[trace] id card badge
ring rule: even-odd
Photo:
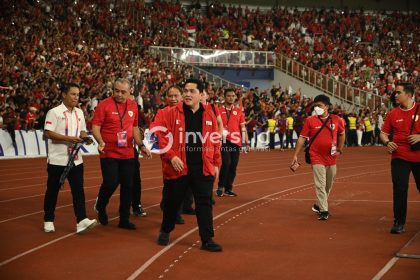
[[[68,146],[68,154],[69,156],[73,154],[73,146]],[[77,159],[78,161],[78,155],[77,153],[74,157],[75,162]]]
[[[334,142],[331,147],[331,155],[336,155],[336,145]]]
[[[127,147],[127,131],[122,131],[117,133],[117,146],[120,147]]]

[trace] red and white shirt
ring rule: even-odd
[[[398,107],[390,111],[386,117],[384,124],[381,130],[381,132],[387,135],[393,134],[393,141],[398,147],[392,154],[392,158],[399,158],[407,161],[414,162],[420,162],[420,150],[415,151],[410,148],[410,144],[408,142],[408,136],[410,135],[410,130],[416,108],[416,106],[420,106],[420,104],[414,103],[413,107],[409,109],[405,110]],[[416,118],[412,133],[411,134],[420,134],[420,115],[420,107],[419,109]]]
[[[51,131],[62,135],[79,137],[81,131],[86,131],[86,124],[83,112],[82,110],[76,107],[70,112],[64,104],[62,104],[49,110],[46,116],[45,125],[45,130]],[[70,143],[66,142],[54,141],[48,138],[48,163],[54,165],[66,166],[69,158],[69,147]],[[74,162],[76,166],[83,162],[80,150]]]
[[[93,125],[101,126],[100,132],[102,138],[105,143],[104,153],[100,154],[101,158],[107,158],[128,159],[134,157],[133,140],[133,127],[138,126],[138,108],[136,102],[128,98],[125,103],[116,103],[112,96],[100,102],[96,108],[92,122]],[[118,147],[118,141],[117,134],[124,131],[127,133],[127,147]]]
[[[343,135],[345,130],[344,128],[343,121],[339,116],[335,115],[330,115],[330,120],[328,117],[320,119],[318,116],[311,116],[306,119],[305,120],[300,136],[308,139],[309,141],[315,135],[322,126],[323,122],[329,119],[326,125],[318,135],[315,139],[311,145],[310,149],[310,153],[312,165],[317,164],[328,166],[336,164],[336,154],[331,155],[332,146],[337,144],[337,134]]]
[[[237,107],[233,106],[229,109],[224,106],[218,108],[221,116],[224,129],[224,136],[226,136],[226,140],[230,141],[231,143],[235,144],[240,147],[242,146],[242,139],[241,124],[245,124],[245,118],[243,113],[241,109]]]

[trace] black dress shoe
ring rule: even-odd
[[[158,245],[165,246],[169,244],[169,238],[170,234],[169,233],[161,232],[160,233],[157,241]]]
[[[108,216],[105,210],[98,210],[98,218],[99,222],[103,225],[107,225],[108,223]]]
[[[183,216],[178,215],[176,219],[175,224],[185,224],[185,220],[181,217]]]
[[[222,246],[216,243],[211,239],[210,239],[206,241],[202,241],[202,243],[201,250],[205,250],[211,252],[221,252],[222,250]]]
[[[396,221],[391,229],[390,233],[393,234],[400,234],[404,232],[405,232],[404,224],[402,224],[397,222]]]
[[[187,209],[183,209],[182,213],[185,214],[190,215],[194,215],[196,214],[195,209],[191,208],[185,208]]]
[[[127,221],[128,222],[120,222],[118,225],[118,227],[125,229],[131,230],[135,230],[136,228],[135,224],[132,223]]]

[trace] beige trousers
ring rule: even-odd
[[[315,188],[317,199],[317,204],[320,208],[321,211],[328,211],[328,198],[330,193],[332,189],[333,182],[336,174],[336,165],[326,166],[318,164],[312,165],[314,177]]]

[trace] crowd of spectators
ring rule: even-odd
[[[60,88],[66,81],[81,84],[81,107],[89,124],[98,101],[110,95],[112,82],[117,76],[133,80],[133,91],[141,110],[143,124],[146,128],[163,102],[162,95],[170,85],[180,83],[194,73],[191,67],[180,64],[166,65],[161,62],[159,57],[149,52],[148,46],[190,46],[185,30],[193,26],[196,31],[195,45],[221,49],[254,49],[281,52],[311,67],[354,86],[389,94],[397,80],[411,81],[418,85],[419,57],[419,13],[406,14],[398,13],[369,13],[329,10],[309,10],[274,8],[265,10],[226,6],[216,2],[204,8],[196,4],[186,9],[178,2],[155,1],[148,3],[141,1],[71,1],[67,0],[58,2],[18,0],[11,3],[1,2],[0,59],[1,63],[0,88],[0,123],[11,132],[15,129],[42,129],[46,112],[60,102]],[[266,90],[254,89],[244,92],[238,88],[238,95],[246,113],[248,122],[264,128],[264,120],[271,115],[280,118],[282,114],[301,117],[309,113],[311,99],[305,97],[298,89],[294,91],[284,86]],[[209,85],[208,90],[213,102],[223,103],[223,88]],[[371,108],[368,114],[380,114],[383,108]],[[343,115],[350,113],[338,106],[333,109]]]

